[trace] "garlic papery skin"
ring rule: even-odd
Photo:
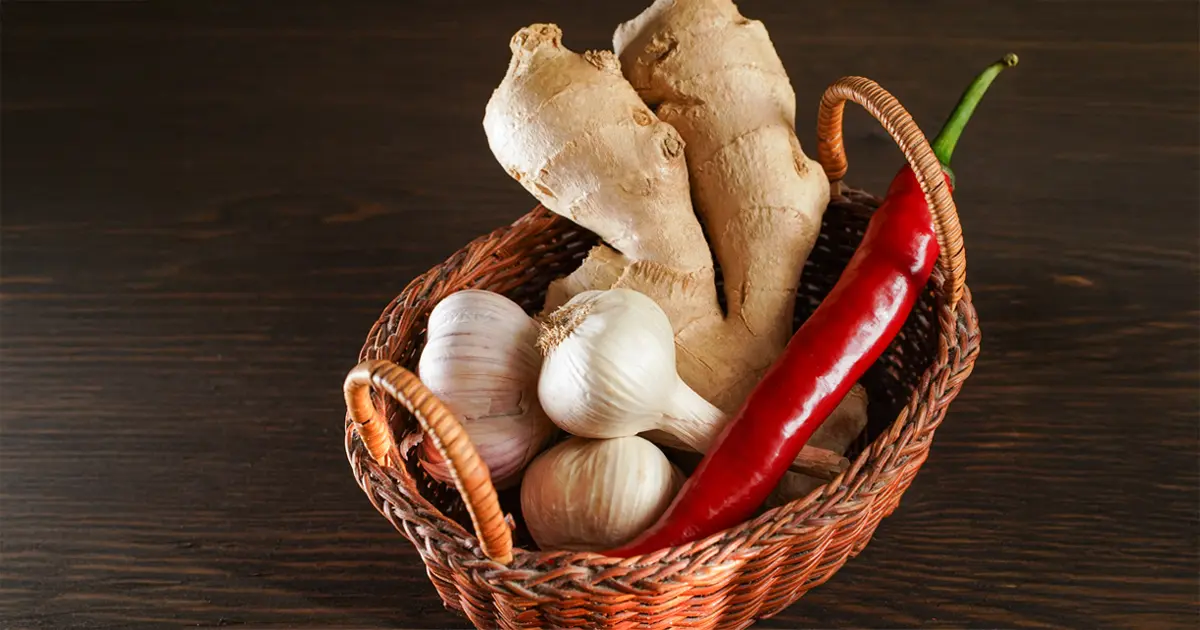
[[[574,437],[560,443],[538,456],[526,471],[521,488],[521,502],[523,517],[532,537],[542,550],[598,551],[626,543],[649,527],[661,516],[683,484],[684,476],[653,443],[640,437],[629,437],[597,440]]]
[[[724,423],[724,415],[683,383],[676,370],[676,351],[671,324],[662,309],[648,296],[626,288],[581,292],[547,317],[537,344],[545,356],[538,381],[538,396],[543,408],[555,424],[573,435],[592,438],[626,437],[658,428],[692,448],[703,453]]]
[[[536,347],[539,326],[514,302],[494,292],[471,289],[457,292],[441,300],[431,312],[427,326],[427,340],[418,363],[418,377],[459,418],[490,473],[494,484],[501,489],[516,486],[525,467],[552,439],[557,430],[541,408],[536,393],[542,357]],[[454,483],[448,467],[429,439],[421,445],[421,464],[432,477],[445,483]]]

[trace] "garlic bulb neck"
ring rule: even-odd
[[[589,300],[573,301],[552,312],[543,321],[536,343],[538,349],[544,357],[556,348],[571,335],[592,310],[594,301]]]
[[[675,391],[671,398],[671,409],[666,413],[658,428],[674,437],[689,448],[700,453],[706,452],[727,419],[725,414],[698,394],[679,378]]]

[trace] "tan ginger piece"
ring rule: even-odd
[[[491,150],[501,165],[548,209],[592,231],[617,250],[599,247],[578,272],[554,286],[547,312],[582,290],[615,287],[626,273],[635,276],[644,293],[672,297],[662,306],[675,325],[712,313],[717,307],[711,254],[691,204],[682,140],[674,128],[659,121],[621,74],[618,61],[611,51],[574,52],[563,46],[561,29],[554,24],[536,24],[520,29],[511,40],[512,57],[505,77],[488,102],[483,124]],[[660,291],[649,288],[652,283],[663,285]]]
[[[535,24],[517,31],[510,43],[512,57],[506,75],[488,103],[483,125],[492,151],[503,168],[546,207],[597,234],[608,246],[595,247],[577,271],[551,285],[545,306],[548,313],[582,291],[620,287],[636,290],[653,298],[667,314],[675,331],[679,374],[688,385],[727,414],[734,412],[790,338],[792,309],[799,272],[813,244],[829,191],[819,166],[812,163],[807,173],[813,180],[781,181],[777,162],[781,160],[796,180],[803,155],[790,128],[795,109],[790,87],[763,29],[760,46],[778,68],[776,85],[765,89],[747,80],[742,101],[725,115],[749,120],[751,124],[715,126],[726,138],[707,139],[701,120],[687,128],[697,139],[687,139],[657,116],[621,72],[622,64],[611,51],[576,53],[563,46],[561,29],[552,24]],[[693,193],[699,203],[713,203],[712,187],[730,186],[726,200],[749,198],[749,204],[731,206],[722,222],[713,212],[701,209],[707,220],[720,228],[715,236],[717,254],[732,281],[729,318],[723,315],[716,299],[711,253],[692,206]],[[677,48],[680,54],[708,44],[731,58],[723,65],[713,55],[703,56],[712,85],[740,63],[750,37],[739,35],[733,45],[722,43],[738,20],[726,20],[729,24],[697,31],[705,39]],[[714,157],[700,171],[685,161],[695,141]],[[776,186],[802,190],[791,194],[770,192]],[[771,133],[754,131],[766,122],[773,124]],[[727,136],[744,127],[746,139]],[[757,110],[774,107],[774,118]],[[759,134],[773,141],[753,140]]]

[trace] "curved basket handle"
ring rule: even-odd
[[[511,563],[513,546],[512,534],[505,520],[488,470],[456,416],[443,405],[413,373],[389,361],[367,359],[351,370],[345,379],[344,392],[348,413],[371,456],[383,467],[393,467],[397,454],[394,436],[386,419],[375,407],[370,397],[372,386],[387,393],[405,407],[416,419],[441,456],[447,462],[456,487],[463,498],[484,553],[489,558],[502,564]]]
[[[823,94],[818,115],[818,158],[836,192],[848,168],[842,136],[844,107],[846,100],[855,101],[880,122],[900,148],[917,177],[933,217],[939,248],[939,261],[947,275],[944,291],[950,307],[954,308],[963,295],[966,275],[966,259],[961,227],[953,198],[944,178],[942,168],[927,139],[910,115],[897,99],[873,81],[862,77],[844,77],[830,85]]]

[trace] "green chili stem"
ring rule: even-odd
[[[986,91],[998,74],[1005,68],[1017,65],[1018,59],[1015,54],[1009,53],[1000,60],[987,67],[983,72],[979,74],[963,93],[955,108],[946,121],[942,129],[932,143],[932,148],[940,163],[948,170],[953,151],[967,123]]]

